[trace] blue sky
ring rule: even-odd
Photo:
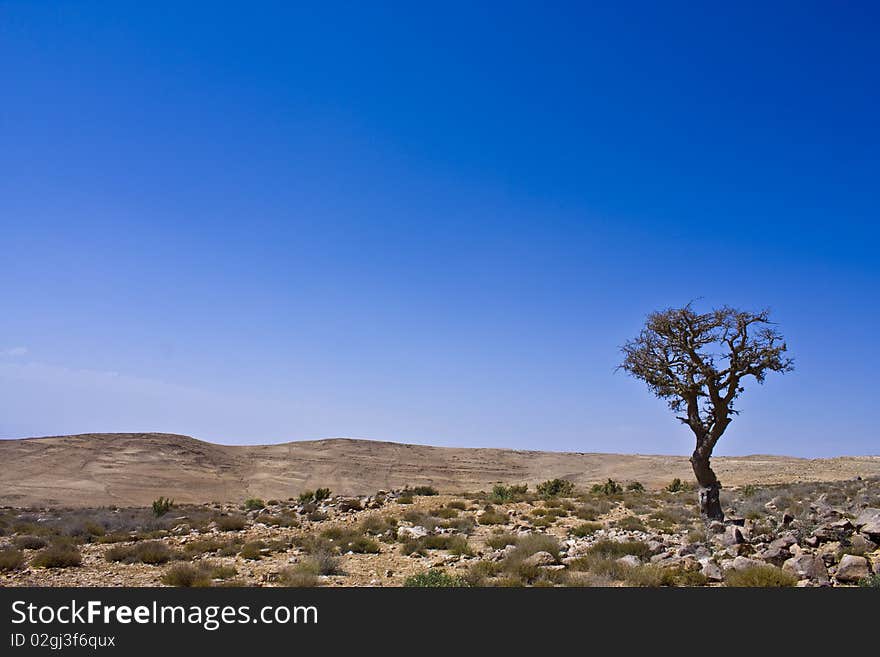
[[[688,302],[771,308],[796,358],[796,372],[747,387],[739,415],[717,448],[719,453],[878,454],[875,397],[880,168],[878,11],[871,3],[762,3],[696,7],[689,3],[521,3],[445,3],[441,6],[265,3],[3,3],[0,16],[0,437],[103,431],[170,431],[220,442],[253,443],[343,436],[444,445],[654,453],[689,453],[693,437],[643,385],[614,372],[620,346],[654,309]]]

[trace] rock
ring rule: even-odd
[[[537,566],[539,567],[552,566],[556,565],[556,560],[554,556],[548,552],[544,551],[539,551],[524,559],[522,563],[527,566]]]
[[[765,565],[761,561],[741,556],[737,556],[732,561],[731,568],[738,571],[747,569],[758,566],[762,566]]]
[[[627,555],[617,559],[617,562],[623,564],[627,566],[636,567],[641,565],[641,561],[637,556],[633,555]]]
[[[878,545],[861,534],[854,534],[850,541],[850,546],[854,551],[864,553],[872,552],[877,549]]]
[[[714,536],[712,540],[717,544],[723,546],[737,545],[746,542],[740,527],[734,525],[726,526],[724,533]]]
[[[853,521],[853,525],[858,528],[861,533],[867,535],[868,538],[875,541],[880,540],[880,509],[874,508],[865,508],[860,513],[858,517]]]
[[[716,534],[723,533],[726,528],[723,522],[717,520],[713,520],[708,524],[707,529],[709,533]]]
[[[419,526],[413,526],[411,527],[399,527],[397,534],[398,538],[409,539],[416,539],[421,538],[427,535],[428,531],[425,527]]]
[[[842,557],[838,566],[835,576],[837,581],[849,583],[857,582],[870,574],[870,570],[868,561],[865,557],[846,554]]]
[[[796,575],[800,579],[808,579],[822,583],[829,582],[828,572],[822,559],[816,555],[805,553],[786,560],[783,564],[783,570],[789,571]]]
[[[707,579],[715,581],[723,581],[724,577],[723,571],[719,565],[709,559],[702,559],[700,562],[702,566],[700,571]]]

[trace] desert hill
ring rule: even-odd
[[[0,505],[28,506],[35,505],[91,506],[104,505],[147,505],[162,494],[180,502],[239,501],[249,497],[286,499],[304,490],[325,486],[340,494],[363,494],[406,485],[431,485],[445,492],[488,490],[495,482],[534,484],[553,477],[567,478],[582,486],[612,477],[621,481],[637,480],[649,487],[660,487],[676,476],[689,481],[692,476],[687,456],[674,456],[544,452],[480,448],[448,448],[351,439],[334,439],[253,446],[223,446],[176,434],[145,433],[115,433],[0,440]],[[880,456],[809,459],[774,456],[747,456],[715,458],[715,469],[724,485],[826,481],[880,475]]]

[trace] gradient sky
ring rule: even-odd
[[[796,358],[796,372],[747,387],[738,416],[718,446],[718,453],[879,454],[876,414],[880,168],[880,18],[876,3],[670,3],[442,3],[434,6],[294,3],[0,2],[0,438],[105,431],[169,431],[232,444],[344,436],[443,445],[654,453],[689,453],[693,437],[642,384],[614,371],[621,346],[651,310],[699,299],[698,306],[770,307]]]

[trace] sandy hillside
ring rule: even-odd
[[[686,456],[672,456],[542,452],[495,449],[447,448],[345,439],[296,442],[261,446],[224,446],[174,434],[87,434],[0,441],[0,505],[146,505],[162,494],[180,502],[239,501],[248,497],[286,499],[304,490],[325,486],[340,494],[363,494],[406,485],[431,485],[447,493],[491,488],[494,483],[534,483],[560,476],[583,486],[612,477],[621,481],[637,480],[650,487],[666,485],[673,477],[692,478]],[[713,463],[724,485],[840,480],[860,476],[880,475],[880,457],[842,457],[827,459],[805,459],[771,456],[719,457]]]

